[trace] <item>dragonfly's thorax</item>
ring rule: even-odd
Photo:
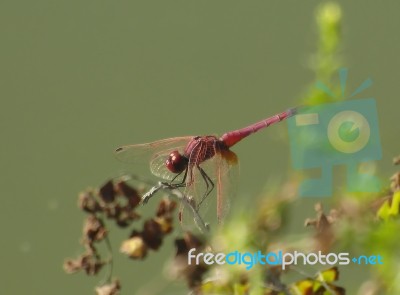
[[[226,148],[222,142],[217,137],[213,136],[197,136],[190,140],[186,147],[184,151],[183,156],[187,158],[191,164],[199,164],[207,160],[212,158],[218,152],[222,149]]]

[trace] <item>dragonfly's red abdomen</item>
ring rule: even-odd
[[[272,117],[262,120],[251,125],[240,129],[225,133],[221,136],[220,140],[229,148],[231,147],[241,140],[249,135],[269,126],[276,123],[288,118],[296,114],[297,110],[294,108],[278,114]]]

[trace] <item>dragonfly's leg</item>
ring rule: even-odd
[[[200,173],[202,176],[206,184],[206,191],[203,196],[200,202],[199,202],[197,206],[197,210],[198,210],[203,202],[212,191],[213,190],[215,185],[211,179],[203,169],[198,165],[197,168],[199,169]]]
[[[172,185],[176,178],[180,176],[183,172],[183,171],[179,173],[175,176],[173,178],[170,182],[171,186]],[[185,179],[186,176],[186,171],[184,177]]]
[[[185,187],[186,185],[186,180],[188,172],[188,168],[186,168],[184,172],[184,175],[182,181],[178,183],[173,183],[177,177],[179,177],[183,172],[178,173],[168,184],[168,185],[176,188],[179,187]]]

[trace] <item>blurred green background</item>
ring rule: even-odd
[[[81,274],[70,276],[62,271],[64,257],[74,257],[80,253],[79,239],[83,216],[76,208],[77,193],[88,186],[99,186],[106,178],[118,175],[123,167],[113,156],[113,149],[122,144],[147,142],[158,139],[182,135],[219,134],[246,125],[297,104],[301,95],[314,77],[308,66],[310,55],[316,51],[317,33],[315,22],[315,9],[321,1],[278,1],[274,0],[252,1],[35,1],[1,0],[0,5],[0,65],[1,191],[0,224],[1,228],[0,283],[7,294],[90,294],[100,278],[88,278]],[[377,98],[382,143],[384,155],[378,166],[380,175],[387,178],[394,170],[390,161],[399,151],[397,119],[400,105],[398,95],[400,59],[399,17],[400,1],[341,1],[343,13],[343,62],[349,69],[349,88],[353,89],[370,76],[375,83],[365,94]],[[290,169],[289,151],[285,123],[251,137],[234,148],[241,160],[241,176],[238,196],[247,200],[260,194],[268,180],[285,179]],[[162,265],[171,248],[153,254],[144,262],[131,261],[118,253],[119,243],[128,233],[124,232],[112,236],[116,259],[116,271],[123,282],[123,295],[150,289],[163,294],[174,289],[177,284],[163,282]],[[300,218],[315,215],[311,205],[315,200],[304,200],[305,208]],[[351,289],[349,277],[343,286]],[[166,238],[166,243],[172,244],[173,236]]]

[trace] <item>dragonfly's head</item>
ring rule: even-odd
[[[166,161],[165,164],[168,170],[172,172],[173,173],[178,173],[176,174],[183,172],[186,168],[188,163],[188,159],[177,151],[176,150],[172,152],[171,152]]]

